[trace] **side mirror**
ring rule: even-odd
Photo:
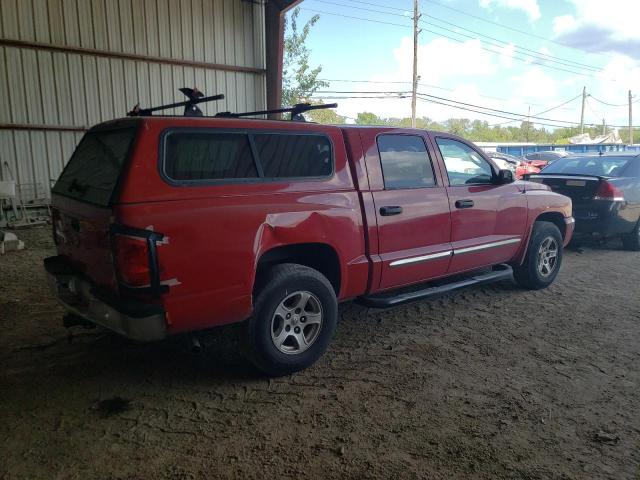
[[[515,180],[513,172],[510,170],[505,169],[501,169],[498,173],[497,182],[495,183],[501,184],[499,185],[513,183]]]

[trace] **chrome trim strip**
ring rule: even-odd
[[[454,249],[453,254],[455,255],[473,252],[497,247],[521,242],[521,238],[520,237],[516,238],[508,239],[505,240],[478,245],[459,249]]]
[[[426,261],[438,259],[448,257],[454,253],[451,249],[447,251],[414,257],[404,258],[405,259],[396,260],[390,263],[390,267],[395,267],[410,264]]]
[[[544,174],[530,174],[529,179],[535,178],[536,179],[542,179],[549,178],[553,179],[572,180],[598,181],[601,179],[597,176],[582,176],[554,174]]]

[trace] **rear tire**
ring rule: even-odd
[[[269,269],[258,281],[254,305],[254,313],[247,325],[246,348],[249,360],[258,368],[270,376],[282,376],[307,368],[317,361],[326,350],[335,332],[338,308],[335,291],[329,281],[319,272],[308,267],[296,264],[280,264]]]
[[[534,225],[525,258],[523,263],[514,267],[514,278],[521,287],[534,290],[546,288],[554,281],[561,267],[563,254],[563,241],[562,236],[557,226],[551,222],[537,221]]]
[[[622,236],[622,240],[624,248],[631,251],[640,251],[640,218],[639,221],[631,232]]]

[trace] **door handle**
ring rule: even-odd
[[[385,207],[381,207],[379,211],[382,216],[387,216],[398,215],[402,213],[402,207],[398,206],[383,206]]]
[[[467,208],[471,208],[475,205],[474,204],[473,200],[467,199],[463,200],[457,200],[455,203],[456,208],[462,209]]]

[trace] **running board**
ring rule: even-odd
[[[511,266],[505,264],[501,264],[494,267],[494,270],[485,273],[481,273],[453,282],[442,285],[429,287],[414,291],[393,295],[385,294],[359,297],[355,302],[364,306],[372,308],[387,308],[415,301],[437,297],[466,287],[499,281],[512,279],[513,273]]]

